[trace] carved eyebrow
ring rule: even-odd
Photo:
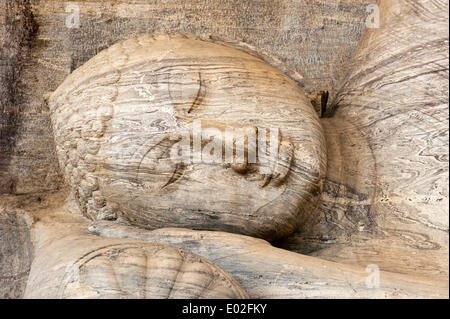
[[[175,168],[169,180],[165,185],[160,188],[163,189],[171,184],[175,183],[177,181],[182,178],[186,169],[184,163],[178,163]]]
[[[202,79],[201,74],[202,73],[198,72],[199,80],[198,78],[199,84],[199,86],[198,91],[196,97],[193,102],[187,113],[189,114],[202,103],[204,98],[206,94],[206,85],[205,87],[204,82]]]
[[[170,144],[168,145],[166,145],[168,150],[173,144],[174,144],[178,141],[171,141],[169,138],[165,137],[158,142],[150,146],[141,158],[137,167],[136,174],[136,180],[138,180],[139,172],[140,174],[142,164],[144,160],[147,156],[153,149],[166,143]]]

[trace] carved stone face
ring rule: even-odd
[[[100,53],[70,75],[51,97],[50,104],[59,160],[66,179],[74,191],[84,214],[93,219],[112,219],[120,217],[133,225],[146,228],[179,227],[195,229],[228,231],[271,240],[292,233],[311,212],[319,193],[326,166],[324,139],[318,118],[304,93],[293,80],[258,58],[228,46],[183,36],[144,36],[117,44]],[[253,140],[251,136],[270,136],[262,132],[279,132],[278,137],[266,144],[268,151],[271,145],[278,145],[278,150],[266,163],[262,163],[261,151],[253,162],[247,154],[243,161],[226,161],[224,153],[219,162],[210,163],[202,159],[201,153],[210,155],[223,148],[230,129],[245,128],[246,150],[263,145],[258,139]],[[183,145],[190,151],[182,163],[173,159],[174,150]],[[200,136],[194,128],[200,125],[204,134],[199,144],[195,142]]]

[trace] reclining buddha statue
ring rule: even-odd
[[[444,19],[438,13],[432,21],[411,9],[408,1],[380,1],[381,27],[366,30],[339,87],[328,94],[314,92],[307,80],[276,59],[248,45],[179,34],[144,35],[111,45],[71,73],[45,101],[49,108],[58,162],[68,191],[60,194],[65,204],[24,215],[33,245],[32,262],[24,294],[26,298],[335,298],[448,297],[448,225],[448,190],[443,186],[448,177],[448,129],[438,120],[448,115],[448,100],[440,64],[445,59]],[[427,31],[428,37],[416,38]]]

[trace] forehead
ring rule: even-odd
[[[190,123],[195,119],[215,119],[219,116],[222,121],[240,122],[244,125],[248,124],[264,127],[281,127],[294,130],[298,129],[298,120],[306,126],[313,122],[316,116],[303,91],[289,77],[260,59],[236,49],[202,41],[182,38],[172,42],[164,38],[148,44],[150,53],[141,50],[133,51],[120,70],[120,79],[116,82],[117,88],[115,100],[115,121],[134,121],[139,125],[146,126],[156,118],[156,125],[175,128],[180,124]],[[143,114],[142,109],[146,110]]]
[[[203,102],[209,102],[210,110],[215,110],[220,113],[239,109],[239,112],[258,114],[257,110],[272,112],[279,104],[297,106],[307,101],[305,95],[295,82],[278,70],[259,58],[235,48],[182,36],[147,36],[119,43],[100,53],[74,72],[57,90],[52,97],[52,105],[64,104],[68,95],[75,94],[79,100],[86,96],[94,103],[108,102],[108,99],[115,99],[115,104],[120,108],[121,103],[146,103],[158,101],[177,104],[176,111],[182,111],[186,104],[192,103],[197,95],[200,83],[204,96]],[[307,108],[301,111],[308,113],[311,109]],[[80,94],[89,91],[91,94]]]

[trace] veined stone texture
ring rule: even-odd
[[[46,212],[34,225],[32,233],[35,257],[32,263],[24,298],[56,298],[60,299],[85,298],[153,299],[235,299],[248,298],[247,294],[235,279],[213,263],[188,251],[166,245],[123,239],[104,238],[87,234],[86,218],[77,215]]]
[[[179,296],[204,297],[209,281],[227,289],[214,289],[214,295],[221,298],[245,296],[230,276],[234,277],[252,298],[448,298],[448,0],[379,0],[380,25],[367,28],[359,41],[371,0],[279,0],[267,1],[205,0],[180,1],[164,0],[91,0],[87,1],[43,0],[0,0],[0,232],[0,298],[17,298],[25,296],[68,298],[109,296],[130,298]],[[151,113],[145,112],[138,118],[128,117],[129,108],[108,109],[123,90],[107,90],[124,79],[118,70],[129,61],[121,41],[160,32],[190,34],[209,40],[203,44],[223,46],[246,61],[232,69],[236,70],[247,64],[262,66],[272,74],[286,73],[287,84],[274,79],[264,94],[281,100],[286,90],[275,91],[275,87],[291,88],[292,79],[305,91],[319,115],[325,141],[320,148],[326,151],[326,172],[322,189],[311,181],[311,209],[299,204],[303,211],[295,220],[283,217],[250,224],[229,225],[245,215],[224,216],[214,225],[222,231],[164,228],[152,230],[141,199],[161,189],[170,190],[186,181],[199,184],[204,196],[214,201],[196,204],[218,206],[224,181],[244,185],[261,171],[254,165],[230,165],[213,171],[211,187],[207,189],[196,179],[182,180],[191,172],[184,167],[174,167],[161,156],[175,141],[163,141],[151,149],[150,130],[135,142]],[[232,77],[222,76],[222,93],[214,96],[203,76],[215,71],[189,72],[178,64],[175,79],[156,77],[141,63],[144,78],[128,77],[138,90],[134,105],[158,92],[156,101],[175,100],[187,116],[176,117],[175,129],[191,128],[193,117],[201,115],[203,128],[245,127],[256,132],[261,126],[246,122],[244,112],[237,122],[205,111],[204,106],[231,89]],[[48,98],[76,70],[97,54],[106,58],[95,65],[110,65],[106,72],[77,85],[81,88],[93,83],[89,95],[103,101],[75,120],[68,109],[57,131],[52,131]],[[168,269],[172,261],[178,260],[176,248],[168,248],[166,257],[154,260],[157,242],[193,252],[213,262],[208,275],[188,261],[193,277],[177,272],[183,278],[169,294],[157,294],[151,278],[172,279],[171,274],[152,277],[150,268]],[[257,190],[273,194],[292,184],[292,160],[304,154],[282,128],[279,157],[284,164],[259,181]],[[99,236],[88,235],[89,219],[82,217],[70,194],[67,207],[62,207],[70,186],[79,197],[84,214],[92,219],[117,219],[94,221],[89,230]],[[67,26],[74,4],[80,11],[80,27]],[[242,186],[235,201],[247,196],[250,205],[259,195]],[[244,228],[254,236],[271,240],[289,234],[295,224],[298,231],[283,239],[269,242],[239,234]],[[245,93],[257,90],[249,85],[242,73],[236,85]],[[366,280],[376,274],[379,269],[379,288],[368,285]],[[207,218],[186,222],[210,226],[215,222]],[[274,118],[287,123],[299,120],[276,113]],[[100,51],[119,43],[114,56]],[[59,170],[53,134],[56,138],[62,164]],[[91,103],[84,100],[71,108],[76,111]],[[310,175],[301,176],[305,181],[319,171],[311,166]],[[137,146],[148,149],[149,153],[131,152]],[[77,135],[78,123],[85,125],[84,134]],[[305,163],[317,157],[307,155],[302,159]],[[224,276],[214,276],[219,265]],[[308,183],[300,182],[299,189],[306,190]],[[129,94],[123,101],[130,102],[135,98]],[[124,139],[112,139],[112,131]],[[125,146],[125,159],[118,145]],[[135,166],[133,155],[142,159]],[[238,100],[250,107],[249,99]],[[166,215],[157,221],[164,226]],[[118,205],[127,198],[129,205]],[[100,71],[95,67],[85,73]],[[162,121],[152,126],[160,129]],[[297,93],[289,93],[288,100]]]
[[[317,202],[326,172],[326,154],[324,137],[318,117],[302,89],[291,79],[259,58],[229,46],[180,35],[147,35],[117,44],[99,54],[71,74],[49,99],[60,166],[64,169],[66,182],[72,186],[84,214],[93,219],[125,219],[129,224],[151,229],[166,227],[182,227],[207,230],[223,230],[272,240],[290,234],[311,215]],[[255,137],[263,132],[265,148],[278,144],[278,149],[267,165],[275,165],[266,172],[259,153],[255,164],[248,159],[239,168],[235,159],[230,165],[221,156],[218,163],[207,163],[203,144],[201,161],[194,162],[200,151],[188,141],[191,157],[180,164],[172,160],[171,152],[178,140],[173,140],[184,133],[195,144],[195,120],[205,129],[215,129],[226,135],[226,128],[248,129]],[[278,136],[266,143],[266,136],[274,129],[279,130]],[[214,152],[222,151],[222,140],[219,146]],[[203,131],[203,140],[210,140]]]

